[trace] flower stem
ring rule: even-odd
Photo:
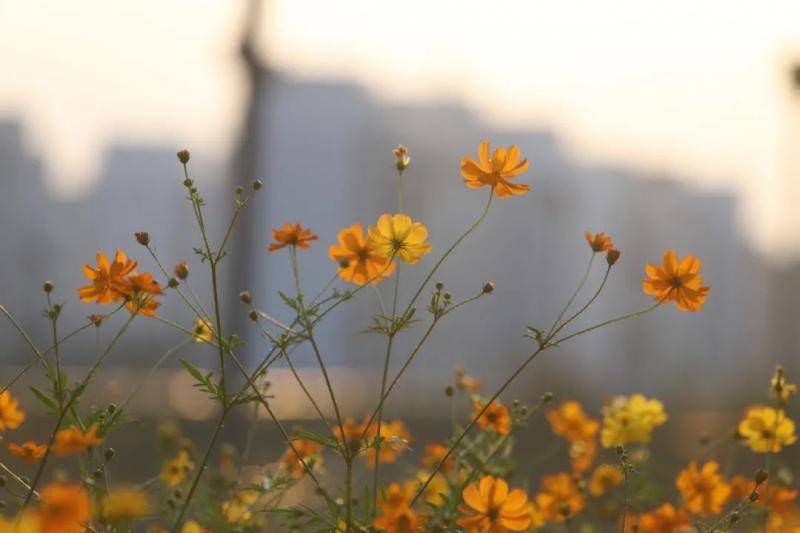
[[[572,304],[579,293],[585,284],[591,271],[591,269],[596,253],[592,252],[585,272],[577,287],[565,305],[559,313],[556,319],[548,331],[547,336],[550,336],[562,320],[564,315]]]

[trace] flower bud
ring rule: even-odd
[[[241,302],[245,304],[249,304],[252,303],[252,298],[249,292],[247,291],[243,291],[239,293],[239,298]]]
[[[174,288],[178,287],[179,283],[179,282],[176,278],[172,277],[168,280],[168,287],[173,288]]]
[[[109,414],[113,414],[117,409],[117,405],[113,403],[112,403],[107,406],[107,411]]]
[[[757,485],[761,485],[762,484],[767,480],[769,476],[768,472],[764,469],[759,469],[755,472],[754,479],[754,480]]]
[[[258,319],[258,313],[254,310],[249,313],[249,318],[254,321],[257,321]]]
[[[193,185],[193,181],[189,178],[185,178],[183,182],[183,185],[188,188],[191,188]]]
[[[483,287],[482,292],[485,294],[489,294],[493,292],[495,287],[493,283],[491,282],[487,282]]]
[[[398,171],[402,172],[409,166],[410,162],[410,158],[408,154],[408,148],[402,145],[398,145],[393,151],[395,159],[395,166]]]
[[[615,451],[617,454],[618,455],[622,455],[626,452],[625,451],[624,447],[620,444],[615,446]]]
[[[542,394],[541,398],[541,402],[545,404],[550,403],[554,398],[554,394],[551,392],[546,392]]]
[[[149,233],[145,232],[135,232],[135,237],[138,243],[144,246],[148,246],[150,241]]]
[[[606,259],[609,266],[612,266],[619,260],[621,253],[618,249],[612,249],[607,252]]]
[[[190,158],[190,153],[187,149],[183,149],[178,152],[177,151],[177,156],[180,162],[185,165],[189,162]]]
[[[758,492],[758,491],[755,490],[751,492],[748,498],[750,502],[757,502],[760,496]]]
[[[176,277],[180,280],[184,280],[188,277],[189,273],[189,266],[187,262],[183,260],[183,262],[176,264],[174,268],[174,273]]]
[[[257,179],[258,180],[254,180],[252,184],[252,188],[255,192],[256,191],[260,190],[263,186],[263,182],[262,181]]]
[[[104,315],[96,314],[92,314],[88,317],[94,326],[99,327],[102,323],[106,317]]]
[[[242,186],[237,186],[235,189],[235,191],[236,195],[240,195],[243,193],[244,189]]]
[[[454,387],[451,385],[449,385],[445,387],[445,395],[448,397],[452,397],[454,394]]]
[[[49,294],[53,290],[54,286],[52,282],[50,281],[45,281],[43,285],[43,290],[44,292]]]
[[[443,289],[444,285],[442,282],[436,282],[435,287],[437,291],[441,291]]]
[[[737,511],[733,511],[730,516],[729,519],[730,523],[732,524],[737,523],[740,517],[739,513]]]

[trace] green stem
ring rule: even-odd
[[[606,284],[611,270],[611,265],[609,265],[605,273],[601,283],[593,295],[579,310],[562,323],[553,331],[548,334],[548,338],[551,339],[555,337],[561,330],[580,316],[590,307],[599,296]]]
[[[566,312],[572,304],[577,296],[580,292],[589,276],[596,253],[593,251],[584,274],[578,285],[565,305],[559,313],[556,319],[547,334],[548,338],[552,334],[554,329],[558,326]]]

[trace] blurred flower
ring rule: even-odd
[[[193,335],[196,343],[201,343],[206,342],[211,343],[214,337],[213,330],[210,320],[206,319],[196,318],[193,323]]]
[[[160,474],[161,479],[167,486],[176,486],[180,484],[188,473],[192,471],[195,466],[186,450],[180,450],[175,458],[167,461],[163,464]]]
[[[587,416],[579,402],[575,401],[566,401],[556,408],[548,411],[546,417],[554,434],[562,437],[571,442],[580,440],[583,441],[594,440],[599,429],[599,422]]]
[[[735,475],[730,479],[729,484],[731,490],[729,496],[729,500],[733,502],[738,502],[747,500],[752,492],[756,489],[756,485],[753,479],[739,475]]]
[[[559,523],[564,522],[567,517],[574,517],[585,507],[585,500],[584,496],[571,476],[565,472],[542,477],[540,484],[540,491],[536,497],[536,504],[547,521]]]
[[[131,274],[125,281],[125,286],[128,293],[131,297],[125,304],[126,309],[132,313],[151,317],[155,315],[157,309],[161,304],[152,296],[164,294],[158,282],[154,280],[152,274],[148,272],[138,274]]]
[[[515,184],[508,181],[526,170],[530,164],[527,159],[520,160],[521,154],[518,148],[512,144],[507,150],[501,147],[495,148],[491,155],[489,153],[490,145],[489,141],[484,141],[479,144],[478,161],[468,157],[461,158],[461,171],[465,184],[470,188],[476,189],[486,186],[492,187],[497,197],[502,198],[518,195],[523,195],[531,189],[527,184]]]
[[[379,493],[378,509],[380,510],[380,516],[373,521],[373,525],[379,530],[391,533],[409,533],[421,531],[421,527],[424,523],[424,517],[420,516],[410,508],[410,503],[413,496],[413,492],[408,485],[404,487],[397,483],[392,483],[386,490]]]
[[[464,367],[460,365],[456,365],[453,369],[455,384],[458,390],[469,393],[476,393],[483,387],[483,379],[475,378],[469,375]]]
[[[715,461],[706,462],[699,470],[696,461],[691,461],[688,467],[679,473],[676,479],[676,485],[682,495],[685,508],[695,514],[706,516],[720,513],[732,490],[718,472],[719,464]]]
[[[783,410],[765,406],[756,406],[748,409],[744,418],[738,426],[738,433],[744,439],[744,443],[754,452],[763,453],[777,453],[785,446],[792,445],[797,439],[794,422],[788,418]]]
[[[381,425],[380,434],[383,439],[378,457],[380,463],[390,463],[395,462],[398,456],[406,450],[411,439],[411,435],[404,423],[398,419],[391,421],[383,421]],[[369,448],[366,453],[367,465],[373,468],[375,461],[375,448]],[[366,435],[373,440],[377,435],[377,424],[373,422]]]
[[[449,491],[449,483],[443,474],[437,473],[430,481],[423,494],[424,501],[432,505],[437,506],[444,504],[444,497]],[[416,481],[409,482],[409,487],[415,492],[417,487],[421,487],[430,476],[429,472],[422,470],[418,472]]]
[[[603,418],[601,434],[601,444],[607,448],[632,443],[649,443],[654,428],[663,424],[668,419],[661,402],[655,399],[648,399],[639,393],[631,396],[617,396],[610,404],[603,408]]]
[[[93,447],[102,444],[103,438],[96,435],[97,430],[97,426],[93,424],[86,432],[78,427],[72,427],[64,429],[58,431],[51,449],[53,453],[59,456],[65,456],[84,452]]]
[[[301,224],[299,221],[293,226],[288,222],[284,224],[283,228],[271,231],[275,242],[269,244],[268,251],[272,253],[287,246],[293,246],[299,248],[306,249],[310,247],[310,242],[318,239],[318,236],[312,233],[310,229],[302,228]]]
[[[37,511],[41,533],[81,533],[85,531],[84,525],[91,519],[91,504],[89,496],[85,489],[80,484],[52,483],[41,490],[40,504]]]
[[[360,450],[362,443],[361,436],[363,432],[363,424],[356,424],[354,420],[348,417],[344,421],[341,429],[337,427],[336,430],[340,442],[352,452],[356,452]]]
[[[580,475],[590,469],[594,462],[597,452],[597,446],[596,441],[593,437],[591,440],[575,440],[570,443],[569,455],[572,471],[574,475]]]
[[[35,513],[31,512],[25,512],[25,513],[7,518],[0,516],[0,533],[42,533],[39,525],[39,521]]]
[[[398,171],[402,172],[409,166],[410,162],[410,157],[408,154],[408,149],[404,145],[400,144],[393,150],[393,154],[395,158],[395,166]]]
[[[490,429],[502,435],[508,435],[512,427],[512,420],[509,414],[509,409],[498,400],[495,400],[477,420],[477,425],[482,429]],[[476,418],[483,408],[483,404],[479,401],[474,401],[473,404],[475,411],[470,418]]]
[[[259,495],[255,490],[247,489],[244,489],[235,491],[232,498],[222,503],[221,508],[222,512],[229,524],[237,524],[250,521],[252,517],[251,507],[258,499]]]
[[[294,448],[288,447],[284,453],[282,464],[288,475],[298,479],[305,474],[305,469],[298,456],[299,455],[310,469],[321,466],[322,460],[322,446],[316,442],[306,439],[297,439],[292,441]]]
[[[777,401],[780,405],[784,407],[788,404],[790,396],[798,393],[798,388],[796,384],[790,383],[787,381],[783,367],[779,364],[775,370],[774,375],[771,380],[770,393],[771,397]]]
[[[13,443],[8,443],[8,449],[11,454],[29,464],[33,464],[34,463],[45,455],[47,448],[46,444],[37,444],[33,441],[28,441],[21,445]]]
[[[210,530],[201,527],[200,524],[192,520],[188,520],[183,526],[180,533],[210,533]]]
[[[659,301],[674,301],[679,310],[694,312],[699,311],[703,305],[711,288],[706,286],[702,286],[703,279],[700,273],[701,263],[696,257],[688,255],[679,261],[674,251],[669,250],[664,253],[661,266],[655,266],[647,262],[646,267],[647,278],[643,280],[642,284],[644,292]]]
[[[586,240],[593,252],[605,252],[611,250],[613,247],[611,235],[606,235],[603,231],[593,235],[593,234],[585,230],[584,235]]]
[[[439,443],[428,443],[425,447],[422,463],[425,467],[431,469],[435,468],[446,455],[449,450],[449,448]],[[448,458],[442,465],[440,469],[441,472],[446,473],[450,472],[454,465],[454,461],[452,458]]]
[[[647,513],[641,514],[636,524],[638,527],[638,533],[686,533],[695,531],[688,514],[684,509],[677,509],[670,503],[664,503],[659,507]]]
[[[19,407],[19,401],[11,395],[10,391],[7,389],[0,394],[0,432],[18,428],[24,421],[26,417],[23,411]]]
[[[150,505],[146,493],[135,487],[118,487],[108,492],[102,501],[100,509],[100,515],[104,521],[113,524],[127,523],[146,517],[150,512]]]
[[[624,479],[624,475],[618,466],[604,464],[597,467],[592,474],[588,486],[589,493],[593,496],[598,497],[603,496],[608,490],[621,484]]]
[[[760,491],[765,497],[758,500],[755,504],[766,506],[772,513],[787,517],[799,512],[796,500],[798,495],[798,489],[789,488],[778,484],[772,484],[766,483]]]
[[[375,227],[368,228],[368,241],[377,254],[386,258],[395,257],[407,263],[412,264],[416,263],[431,250],[431,244],[426,242],[428,231],[422,223],[413,221],[409,216],[402,214],[385,214],[380,216]]]
[[[94,301],[99,304],[105,304],[124,299],[127,293],[125,277],[135,269],[138,263],[129,259],[123,252],[118,250],[115,255],[113,262],[109,263],[108,259],[102,251],[98,252],[96,257],[97,263],[97,268],[93,268],[88,265],[84,265],[83,270],[85,276],[93,283],[78,289],[78,295],[81,301],[89,303]]]
[[[459,505],[458,510],[465,516],[457,520],[457,524],[469,532],[475,533],[513,531],[524,531],[528,529],[532,521],[531,508],[526,492],[521,489],[515,489],[509,492],[509,487],[503,479],[486,476],[479,481],[469,484],[462,492],[463,503]]]
[[[366,239],[361,224],[357,223],[341,230],[338,235],[339,244],[331,245],[329,249],[329,257],[339,265],[339,277],[344,280],[362,285],[370,281],[374,284],[379,283],[383,277],[390,276],[396,267],[395,262],[378,253],[370,241]]]

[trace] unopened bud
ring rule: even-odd
[[[175,288],[179,286],[179,282],[176,278],[172,277],[168,280],[168,287],[173,288]]]
[[[239,293],[239,298],[241,302],[245,304],[249,304],[252,303],[252,298],[249,292],[247,291],[243,291]]]
[[[190,158],[190,153],[187,149],[183,149],[178,152],[177,151],[177,156],[180,162],[185,165],[189,162]]]
[[[444,293],[443,296],[444,300],[450,300],[452,297],[453,296],[449,293]]]
[[[149,233],[145,232],[135,232],[135,235],[136,241],[140,244],[144,246],[148,246],[150,241]]]
[[[256,191],[260,190],[263,186],[263,182],[262,181],[257,179],[258,180],[253,181],[252,185],[252,189],[255,191]]]
[[[408,148],[402,145],[398,145],[393,151],[393,154],[395,158],[395,166],[397,170],[401,172],[409,166],[410,162],[410,158],[408,154]]]
[[[611,266],[615,264],[619,259],[621,255],[620,251],[616,249],[612,249],[607,252],[606,259],[609,266]]]
[[[103,472],[101,469],[97,469],[92,473],[92,477],[97,480],[101,479],[103,476]]]
[[[621,445],[616,445],[615,450],[615,451],[617,454],[618,455],[622,455],[626,452],[625,451],[624,447],[620,444]]]
[[[760,496],[758,492],[758,491],[755,490],[751,492],[748,498],[750,502],[757,502]]]
[[[730,516],[729,519],[730,523],[733,524],[739,521],[740,517],[739,513],[735,511],[733,511]]]
[[[436,282],[435,287],[437,291],[441,291],[443,289],[444,285],[442,282]]]
[[[106,317],[103,315],[97,314],[93,314],[88,317],[92,324],[96,326],[96,327],[100,327],[100,326]]]
[[[45,293],[49,293],[53,291],[54,286],[52,282],[50,281],[45,281],[43,285],[43,290]]]
[[[243,193],[244,189],[242,186],[237,186],[235,189],[235,193],[238,195],[240,195]]]
[[[104,453],[104,457],[106,461],[110,461],[115,455],[115,449],[113,448],[107,448]]]
[[[767,480],[769,476],[768,472],[764,469],[759,469],[755,472],[754,479],[754,480],[757,485],[761,485],[762,484]]]
[[[176,488],[173,494],[176,499],[180,499],[182,496],[182,491],[180,488]]]
[[[184,280],[188,277],[189,273],[189,266],[187,262],[183,260],[183,262],[176,264],[174,268],[174,273],[176,277],[180,280]]]
[[[254,310],[249,313],[249,318],[254,321],[257,321],[259,317],[257,312]]]
[[[545,404],[550,403],[554,398],[554,394],[551,392],[546,392],[542,394],[541,398],[541,402]]]
[[[193,185],[193,181],[189,178],[185,178],[183,182],[183,185],[188,188],[191,188]]]
[[[482,291],[484,294],[488,294],[493,292],[495,287],[493,283],[491,282],[487,282],[483,287]]]
[[[114,414],[112,413],[116,412],[117,408],[116,404],[112,403],[107,406],[107,412],[110,414]]]
[[[454,394],[454,387],[451,385],[449,385],[445,387],[445,395],[448,397],[452,397]]]

